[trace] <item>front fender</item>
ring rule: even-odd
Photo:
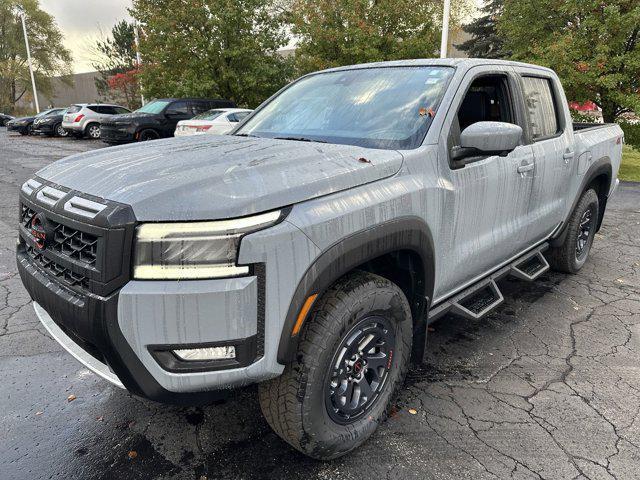
[[[338,279],[366,262],[395,251],[408,250],[418,255],[420,259],[419,276],[422,280],[418,284],[419,292],[415,293],[422,298],[419,316],[432,297],[434,285],[435,266],[432,234],[422,218],[411,216],[391,220],[357,232],[342,239],[321,253],[305,272],[296,289],[287,313],[279,342],[277,358],[279,363],[285,364],[293,361],[298,346],[299,336],[292,336],[292,330],[298,315],[306,299],[313,294],[321,295]]]

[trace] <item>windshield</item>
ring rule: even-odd
[[[211,110],[210,110],[195,116],[191,119],[196,120],[212,120],[218,117],[225,112],[222,110],[213,109]]]
[[[411,149],[420,145],[427,131],[454,70],[448,67],[379,67],[314,74],[297,81],[257,112],[234,134],[301,140],[309,140],[387,149]]]
[[[155,100],[150,102],[142,107],[136,110],[135,112],[140,113],[145,113],[156,114],[161,113],[170,102],[170,101],[159,100]]]

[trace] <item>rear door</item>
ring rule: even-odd
[[[532,143],[535,162],[529,215],[532,220],[527,233],[530,242],[536,242],[549,236],[564,219],[571,173],[575,165],[574,136],[571,124],[565,116],[565,109],[562,105],[567,101],[554,75],[537,69],[522,67],[515,67],[522,86],[525,115],[527,122],[528,137]]]

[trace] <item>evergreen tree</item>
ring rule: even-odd
[[[504,0],[489,0],[481,9],[482,15],[467,25],[463,26],[463,30],[473,37],[456,47],[464,51],[471,57],[480,58],[504,58],[509,56],[509,53],[504,51],[504,45],[502,37],[497,33],[497,23],[503,10]]]

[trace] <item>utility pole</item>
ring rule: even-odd
[[[134,27],[134,34],[136,50],[136,57],[137,67],[139,70],[141,63],[141,57],[139,47],[139,41],[138,26],[137,22],[135,22]],[[145,104],[145,99],[143,94],[142,93],[142,87],[140,83],[141,93],[141,105],[144,106]]]
[[[440,54],[440,58],[447,58],[448,42],[449,29],[450,9],[450,0],[444,0],[443,18],[442,27],[441,45]]]
[[[24,11],[20,11],[19,14],[21,18],[24,35],[25,42],[28,62],[30,73],[32,85],[34,100],[37,112],[40,113],[39,103],[38,98],[35,80],[32,61],[30,53],[30,49],[27,32],[25,18],[26,15]]]

